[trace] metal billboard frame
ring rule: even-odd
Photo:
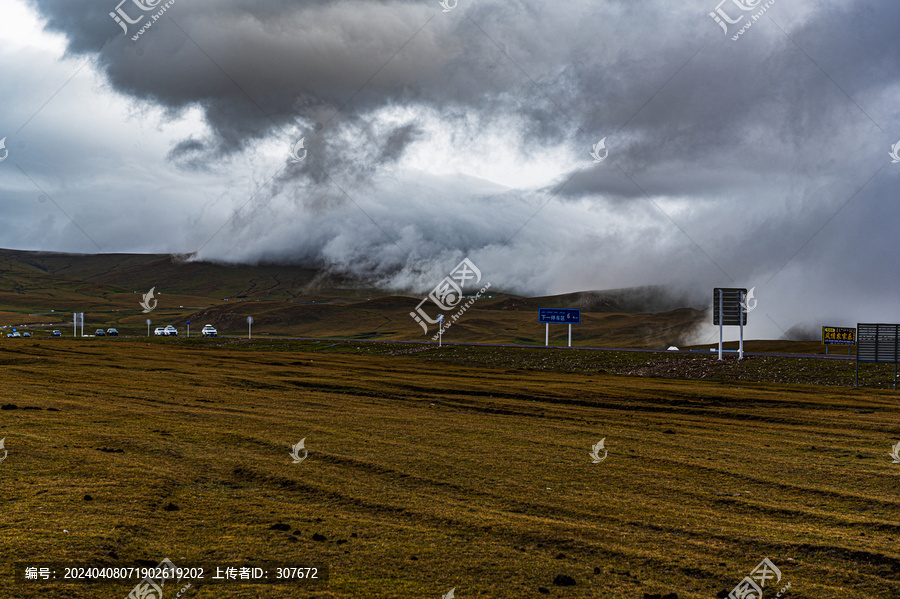
[[[746,288],[714,288],[713,307],[713,324],[719,326],[719,346],[718,359],[723,361],[723,329],[725,325],[731,326],[740,325],[739,359],[743,359],[743,328],[747,323],[747,311],[744,307],[748,291]]]
[[[897,391],[898,365],[900,361],[900,324],[872,323],[858,323],[856,331],[856,373],[855,388],[859,389],[859,363],[893,363],[895,367],[895,373],[893,381],[893,388]]]

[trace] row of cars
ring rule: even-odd
[[[178,336],[178,331],[174,326],[169,325],[164,327],[157,327],[154,331],[154,336]],[[119,334],[116,328],[110,328],[106,329],[97,329],[94,334],[95,337],[112,336],[118,336]],[[217,337],[217,331],[212,325],[206,324],[201,331],[202,336]],[[33,336],[30,332],[22,332],[14,331],[7,334],[7,338],[29,338]],[[62,337],[61,330],[52,330],[51,337]]]
[[[177,336],[178,332],[176,328],[170,324],[164,327],[156,327],[154,331],[154,336]],[[217,331],[211,324],[206,324],[201,331],[201,336],[216,337],[217,335]]]
[[[94,336],[118,336],[119,334],[116,328],[110,328],[106,330],[100,329],[96,329]],[[10,332],[12,333],[7,333],[7,338],[29,338],[33,336],[30,332],[25,332],[21,333],[17,331]],[[51,333],[51,337],[61,337],[63,333],[59,330],[53,330]]]

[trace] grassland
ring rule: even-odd
[[[0,465],[3,494],[0,549],[8,562],[29,560],[110,564],[171,558],[175,563],[256,561],[325,562],[330,579],[319,586],[193,586],[184,598],[438,598],[455,587],[457,597],[544,597],[630,599],[674,593],[681,599],[708,599],[734,587],[766,555],[781,568],[790,599],[890,599],[900,596],[900,468],[887,455],[900,436],[900,406],[895,393],[885,390],[614,375],[613,361],[648,357],[608,358],[608,368],[586,366],[594,351],[421,348],[382,344],[238,342],[234,340],[4,340],[0,345],[0,431],[10,455]],[[9,568],[0,572],[1,599],[124,597],[133,585],[13,588]],[[288,450],[303,437],[310,457],[294,465]],[[588,450],[604,437],[609,458],[593,464]],[[558,575],[572,577],[574,586],[554,585]]]

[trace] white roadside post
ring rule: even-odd
[[[568,328],[568,347],[571,347],[572,329],[572,325],[573,324],[569,323]]]
[[[546,323],[545,324],[545,347],[549,347],[549,322],[548,322]]]
[[[723,289],[720,288],[718,291],[719,299],[719,345],[718,360],[723,360],[723,341],[724,303],[723,297],[724,293]]]
[[[186,336],[189,337],[190,335],[190,321],[186,321],[187,328],[187,332]]]
[[[439,313],[438,317],[439,329],[439,348],[442,347],[442,333],[443,329],[444,315]]]
[[[741,294],[741,302],[742,310],[740,316],[740,330],[739,353],[739,360],[743,360],[743,324],[744,316],[747,312],[747,295],[742,289]]]
[[[150,331],[151,319],[147,318],[145,322],[146,322],[147,328],[147,335],[149,338],[150,334]]]
[[[248,326],[248,339],[252,339],[252,324],[254,320],[252,316],[248,316],[247,318]]]

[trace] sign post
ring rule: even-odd
[[[190,335],[190,321],[186,321],[187,329],[187,335],[185,336],[189,337]]]
[[[554,323],[569,324],[568,341],[568,346],[571,347],[571,324],[580,324],[581,320],[581,314],[580,309],[539,308],[539,323],[545,323],[545,346],[549,346],[549,324]]]
[[[836,327],[822,326],[822,343],[826,349],[826,355],[828,354],[830,345],[848,345],[848,355],[850,355],[852,346],[856,344],[856,329],[851,327]]]
[[[252,339],[252,324],[254,320],[252,316],[248,316],[247,318],[248,326],[248,339]]]
[[[443,329],[444,315],[439,313],[438,317],[439,331],[439,348],[442,347],[442,333]]]
[[[146,319],[147,331],[147,335],[149,338],[150,334],[150,331],[151,319],[147,318],[149,319]]]
[[[723,326],[740,326],[739,360],[743,358],[743,328],[747,323],[747,316],[748,310],[744,307],[747,296],[747,288],[715,288],[713,302],[713,324],[719,326],[719,346],[718,359],[723,361]]]

